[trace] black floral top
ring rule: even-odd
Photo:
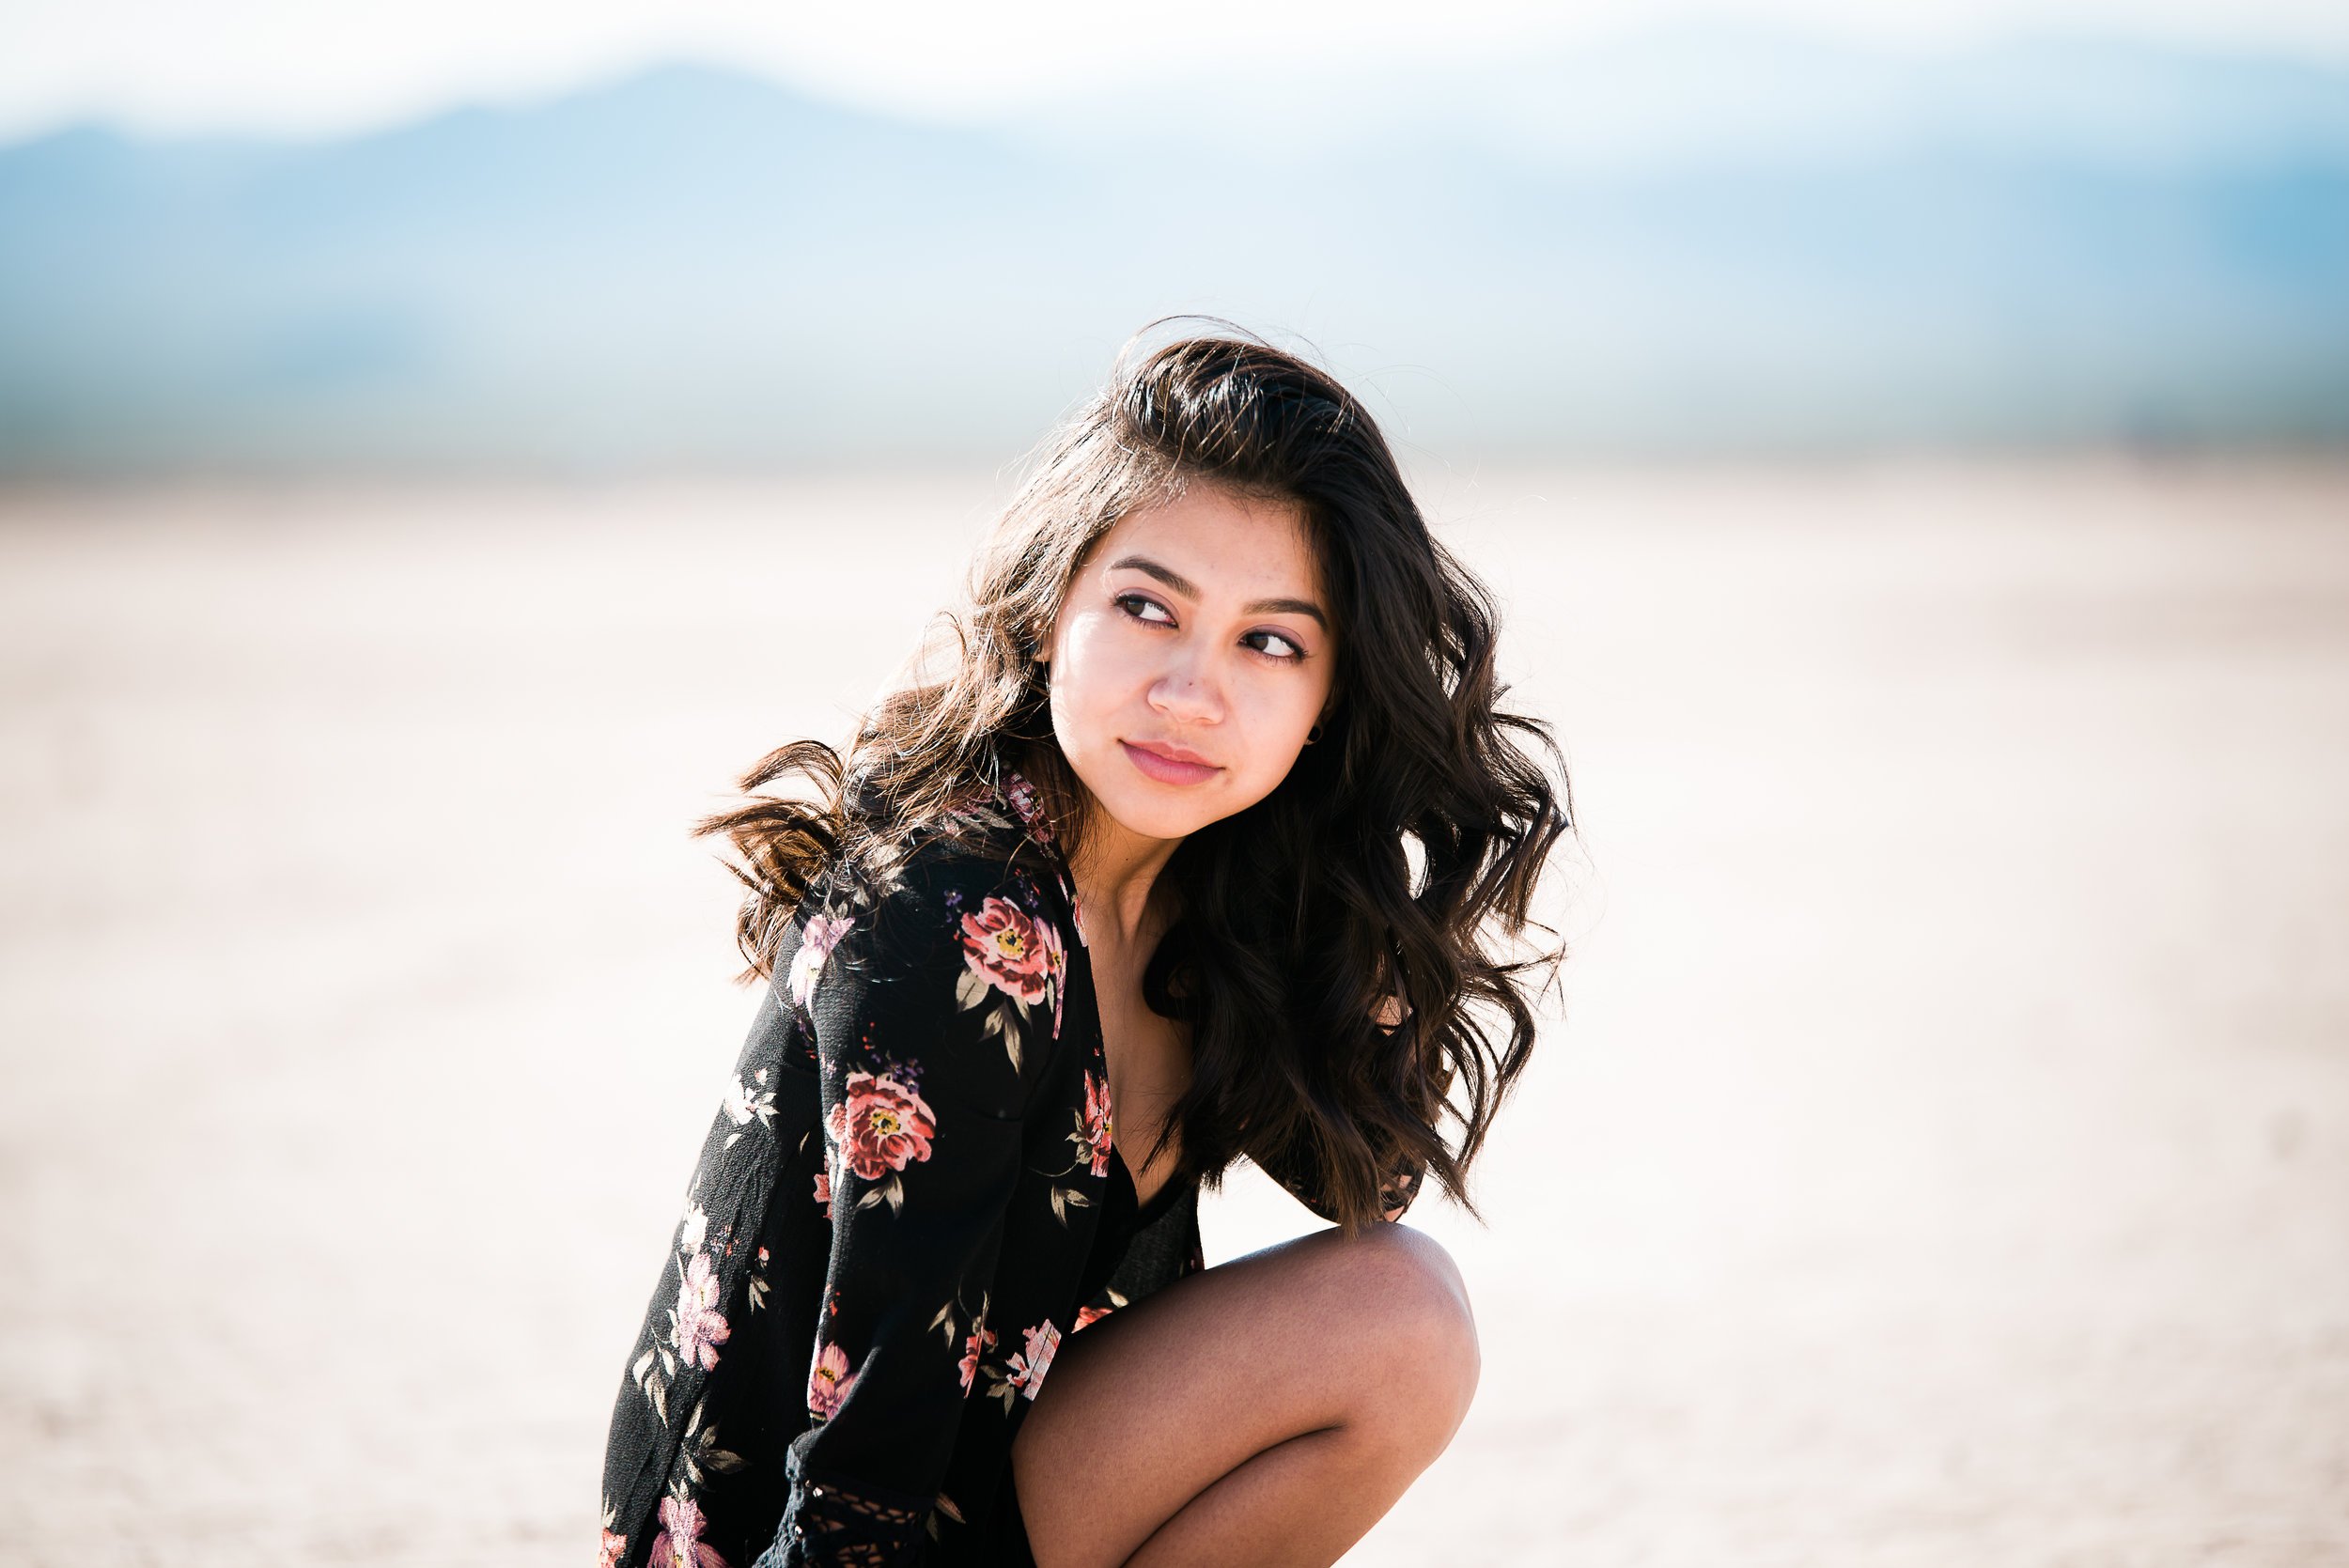
[[[794,917],[732,1084],[708,1135],[614,1415],[604,1473],[602,1563],[736,1568],[765,1564],[995,1562],[1026,1557],[1007,1467],[1011,1441],[1065,1335],[1202,1265],[1194,1176],[1177,1176],[1143,1213],[1115,1153],[1104,1053],[1076,892],[1029,784],[1006,768],[1001,785],[974,787],[962,810],[901,844],[895,864],[876,877],[820,877]]]

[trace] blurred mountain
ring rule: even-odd
[[[1412,446],[1456,452],[1794,452],[1935,446],[2339,442],[2349,436],[2349,70],[2091,40],[2040,39],[1955,56],[1897,57],[1713,29],[1476,66],[1206,75],[1045,104],[989,126],[893,120],[723,70],[675,64],[539,106],[462,109],[382,133],[320,143],[141,139],[82,126],[0,149],[0,473],[721,467],[1010,457],[1103,374],[1114,345],[1154,315],[1199,309],[1307,336]]]

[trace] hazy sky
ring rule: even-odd
[[[2014,31],[2088,31],[2349,59],[2349,5],[2341,0],[1214,0],[1124,8],[1064,0],[983,5],[910,0],[885,7],[789,5],[774,0],[405,0],[397,6],[262,0],[0,0],[0,139],[95,116],[154,132],[233,129],[323,133],[399,120],[459,100],[527,100],[667,56],[733,61],[849,101],[950,117],[985,114],[1041,91],[1149,74],[1163,64],[1233,55],[1306,63],[1339,52],[1385,56],[1492,53],[1696,16],[1771,23],[1901,48],[1936,48]]]

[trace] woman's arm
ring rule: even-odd
[[[995,1269],[1021,1157],[1020,1110],[1052,1047],[1052,986],[1065,978],[1065,951],[1019,890],[994,886],[1000,869],[971,860],[917,852],[896,887],[865,909],[850,911],[832,951],[808,977],[828,1154],[833,1241],[804,1392],[815,1425],[789,1445],[790,1493],[775,1544],[762,1564],[916,1563],[967,1404],[961,1346],[935,1328],[944,1308],[981,1299]],[[1005,960],[1007,924],[1028,953],[1044,952],[1025,971]]]

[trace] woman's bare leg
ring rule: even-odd
[[[1401,1224],[1370,1226],[1349,1244],[1335,1228],[1281,1244],[1188,1277],[1066,1339],[1013,1446],[1012,1461],[1021,1511],[1040,1568],[1174,1568],[1193,1563],[1230,1568],[1327,1568],[1376,1523],[1448,1443],[1468,1411],[1480,1368],[1473,1323],[1464,1286],[1447,1252],[1426,1234]]]

